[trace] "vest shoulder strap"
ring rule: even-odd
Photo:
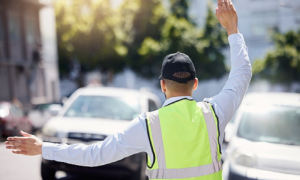
[[[150,162],[149,154],[147,157],[147,167],[149,168],[153,168],[154,164],[157,163],[156,160],[156,155],[154,149],[153,139],[152,132],[153,128],[157,129],[159,128],[160,130],[159,115],[159,108],[158,110],[146,113],[146,118],[145,120],[147,132],[148,138],[150,144],[152,155],[152,162]],[[152,131],[151,129],[152,126]]]
[[[197,102],[197,105],[201,108],[203,113],[211,113],[210,103],[202,101],[203,102]]]

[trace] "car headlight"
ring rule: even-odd
[[[7,116],[8,115],[8,111],[4,109],[0,109],[0,118],[3,118]]]
[[[56,137],[57,135],[57,131],[53,126],[49,125],[45,125],[42,130],[42,134],[45,136]]]
[[[244,166],[249,167],[256,167],[257,163],[257,158],[254,153],[248,150],[238,149],[236,149],[232,154],[231,158],[234,163]]]

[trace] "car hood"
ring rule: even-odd
[[[256,167],[259,169],[277,172],[300,175],[300,146],[279,144],[260,142],[253,142],[238,138],[235,138],[233,143],[237,145],[235,148],[241,148],[250,151],[255,154],[255,155],[257,159],[257,163]]]
[[[121,131],[125,128],[126,128],[130,121],[122,120],[103,119],[97,118],[89,118],[67,117],[56,117],[51,119],[50,119],[45,126],[51,126],[51,128],[54,128],[57,132],[65,134],[69,132],[73,132],[88,133],[98,134],[109,135],[119,131]]]

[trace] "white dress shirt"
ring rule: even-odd
[[[152,162],[153,160],[150,144],[148,138],[145,121],[145,114],[141,114],[130,122],[129,126],[127,128],[108,137],[103,141],[90,145],[78,144],[70,145],[62,144],[44,143],[42,149],[42,156],[46,159],[84,166],[98,166],[117,161],[125,157],[141,152],[147,152]],[[251,69],[251,65],[249,61],[248,52],[242,34],[233,34],[228,37],[231,51],[231,70],[227,81],[224,87],[219,94],[210,98],[205,98],[204,101],[210,102],[213,106],[219,121],[220,139],[219,137],[220,144],[222,144],[225,128],[227,124],[233,116],[241,103],[246,92],[252,76]],[[192,97],[186,96],[179,97],[175,97],[167,99],[162,106],[165,106],[175,101],[185,98],[192,99]]]

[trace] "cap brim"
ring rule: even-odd
[[[158,78],[159,78],[160,80],[164,78],[162,76],[161,74]]]

